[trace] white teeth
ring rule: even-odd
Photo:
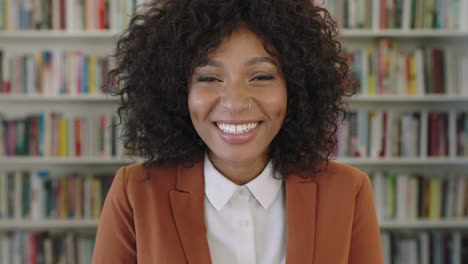
[[[258,123],[254,123],[235,125],[219,123],[216,123],[219,128],[224,132],[232,134],[240,134],[245,133],[254,129],[258,126],[259,123],[257,122]]]

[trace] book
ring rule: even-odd
[[[62,50],[56,49],[42,51],[14,54],[7,56],[0,49],[0,84],[0,94],[54,95],[101,95],[106,92],[101,88],[107,83],[107,75],[115,63],[110,60],[116,60],[108,55],[86,54],[78,50]]]
[[[401,171],[397,172],[389,171],[376,171],[369,173],[374,191],[374,197],[379,221],[392,220],[402,221],[427,220],[462,219],[468,219],[468,194],[466,186],[468,179],[467,175],[460,173],[451,174],[435,173],[416,173]]]
[[[127,1],[119,0],[101,0],[95,1],[85,0],[81,1],[71,0],[23,0],[19,1],[9,0],[0,0],[0,30],[67,30],[71,31],[84,30],[120,30],[126,27],[132,15],[136,12],[137,8],[146,1],[136,0]],[[110,21],[110,17],[115,17],[120,22],[111,25]]]
[[[31,220],[60,219],[98,219],[107,193],[112,183],[114,175],[110,173],[95,173],[91,174],[84,172],[63,172],[44,170],[39,171],[19,170],[0,170],[0,214],[0,219]]]
[[[82,116],[53,112],[48,113],[41,113],[13,119],[3,117],[0,127],[0,134],[4,134],[0,139],[0,152],[4,156],[29,156],[52,157],[88,157],[119,158],[123,157],[123,146],[120,142],[120,127],[115,124],[117,117],[113,114],[98,114],[94,116]]]
[[[42,263],[46,264],[53,263],[74,263],[83,264],[92,262],[92,254],[95,241],[94,236],[88,233],[64,232],[53,233],[49,232],[40,232],[18,231],[16,232],[4,233],[0,234],[1,258],[2,263]]]

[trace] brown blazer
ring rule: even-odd
[[[203,161],[190,168],[151,168],[151,179],[144,181],[137,180],[145,176],[145,172],[141,164],[128,165],[119,169],[105,201],[99,223],[93,259],[93,264],[174,264],[206,264],[211,263],[204,216],[204,186]],[[313,179],[302,179],[308,172],[290,174],[285,182],[286,199],[287,239],[286,264],[383,264],[380,236],[376,215],[371,184],[367,175],[359,170],[349,166],[335,162],[330,162],[328,170],[318,174]]]

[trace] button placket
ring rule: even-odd
[[[237,193],[238,197],[237,196],[240,207],[240,213],[237,220],[240,229],[239,236],[243,243],[239,244],[239,254],[238,263],[249,264],[251,263],[254,264],[256,260],[254,233],[253,220],[250,205],[251,194],[250,194],[249,190],[242,186]]]
[[[244,187],[242,187],[239,191],[239,197],[241,201],[242,205],[242,208],[245,210],[239,221],[239,226],[244,229],[248,227],[249,227],[250,220],[251,216],[250,210],[246,210],[246,208],[250,209],[249,206],[249,202],[250,194],[248,190]]]

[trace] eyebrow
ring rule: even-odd
[[[245,65],[250,66],[254,64],[263,63],[270,63],[277,67],[278,69],[278,66],[276,62],[272,59],[267,57],[254,57],[245,62]],[[224,64],[222,62],[214,60],[209,60],[206,62],[206,66],[212,66],[222,68]]]
[[[272,59],[267,57],[256,57],[247,61],[245,64],[250,66],[251,65],[259,63],[270,63],[277,67],[278,67],[277,63]]]

